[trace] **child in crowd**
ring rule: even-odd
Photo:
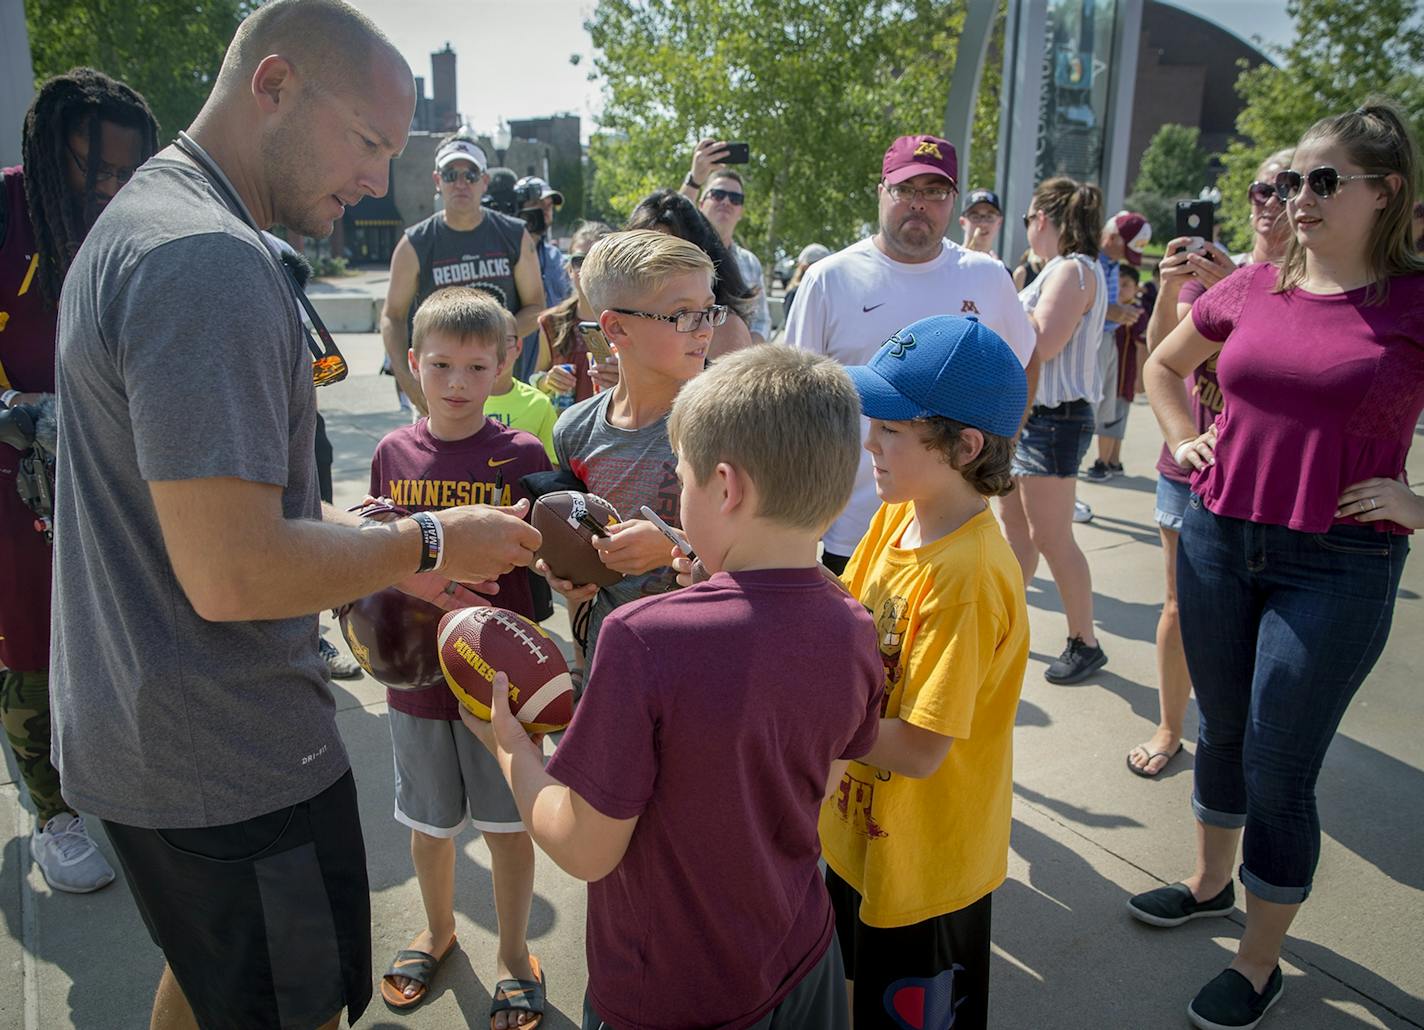
[[[824,798],[839,784],[848,761],[870,751],[879,725],[883,677],[871,618],[817,563],[817,540],[850,497],[859,462],[860,419],[854,389],[835,362],[794,349],[765,344],[726,357],[680,391],[667,426],[674,449],[685,533],[712,577],[686,589],[628,604],[605,618],[586,691],[546,771],[540,751],[509,712],[506,680],[496,676],[492,725],[468,716],[465,721],[496,755],[535,842],[569,873],[588,882],[587,935],[588,984],[582,1028],[685,1027],[847,1029],[847,999],[831,904],[818,869],[817,816]],[[641,339],[624,358],[624,370],[645,368],[648,342]],[[583,270],[586,285],[596,264],[597,246]],[[708,289],[708,275],[699,271],[695,286]]]
[[[494,419],[507,427],[524,431],[536,436],[543,444],[550,460],[554,460],[553,430],[556,420],[554,406],[546,394],[532,386],[514,379],[514,371],[523,347],[523,340],[518,336],[513,315],[505,309],[507,331],[505,342],[507,355],[501,364],[491,393],[484,405],[484,416]]]
[[[525,940],[535,877],[533,848],[503,777],[489,755],[459,727],[459,705],[444,684],[422,690],[387,692],[395,766],[395,819],[411,828],[411,851],[428,925],[396,958],[381,982],[381,996],[393,1010],[410,1010],[426,1000],[435,971],[455,947],[454,894],[455,839],[469,822],[481,832],[489,849],[499,936],[497,979],[491,1013],[509,1011],[500,1018],[519,1026],[515,1012],[537,1014],[543,1011],[542,973]],[[524,497],[520,477],[551,468],[539,439],[483,416],[486,399],[509,358],[507,312],[486,292],[470,287],[451,287],[432,294],[414,317],[410,363],[429,404],[429,417],[390,433],[376,446],[369,492],[415,512],[471,504],[511,505]],[[500,577],[494,604],[531,617],[530,579],[523,568]]]
[[[988,1008],[991,896],[1006,877],[1012,798],[1012,731],[1028,656],[1029,636],[1022,572],[985,499],[1011,491],[1010,461],[1026,398],[1026,376],[1009,346],[976,320],[938,315],[913,323],[888,340],[868,365],[848,368],[871,426],[865,446],[873,457],[876,490],[883,503],[843,574],[845,583],[876,620],[885,687],[878,741],[870,753],[854,763],[821,812],[820,830],[856,1027],[884,1027],[922,1001],[925,1027],[985,1028]]]
[[[591,660],[602,620],[618,605],[674,586],[667,541],[638,511],[645,504],[671,525],[680,525],[676,460],[668,440],[667,419],[681,387],[703,370],[714,329],[726,319],[727,309],[714,303],[712,262],[701,249],[676,237],[650,229],[607,234],[591,247],[581,268],[580,283],[607,339],[618,351],[621,373],[617,385],[572,406],[560,416],[554,430],[555,461],[615,507],[624,521],[610,527],[610,537],[595,542],[606,566],[625,574],[623,581],[604,589],[557,579],[542,560],[535,565],[566,598],[571,614],[591,599],[586,634],[578,632],[585,657]]]

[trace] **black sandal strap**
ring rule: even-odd
[[[426,952],[411,949],[399,951],[384,977],[402,976],[428,987],[441,960]]]
[[[493,993],[490,1011],[491,1015],[504,1011],[527,1012],[534,1015],[544,1015],[546,1002],[545,989],[543,982],[513,979],[505,979],[498,982]]]

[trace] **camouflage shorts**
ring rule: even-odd
[[[51,762],[51,728],[48,677],[46,672],[20,672],[0,669],[0,718],[42,826],[53,816],[70,810],[62,797],[59,774]]]

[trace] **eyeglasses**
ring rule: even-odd
[[[579,268],[583,263],[586,258],[586,254],[573,254],[568,257],[568,263],[571,268]]]
[[[1031,211],[1026,213],[1022,216],[1023,220],[1024,229],[1028,229],[1040,211]]]
[[[133,167],[123,167],[109,171],[107,166],[101,162],[94,173],[94,180],[96,184],[106,183],[112,180],[117,182],[121,186],[125,185],[131,180],[137,169]],[[80,173],[87,177],[89,173],[89,165],[73,148],[70,143],[65,144]]]
[[[463,170],[448,168],[441,171],[440,176],[445,183],[454,183],[462,177],[467,184],[474,184],[480,180],[484,173],[470,169]]]
[[[1333,167],[1324,166],[1313,169],[1303,177],[1298,171],[1288,170],[1278,173],[1274,185],[1276,196],[1284,203],[1301,193],[1303,182],[1321,199],[1327,199],[1336,194],[1343,183],[1356,180],[1384,179],[1386,175],[1381,173],[1350,175],[1342,175]]]
[[[1248,188],[1248,196],[1251,202],[1260,205],[1264,205],[1271,199],[1277,196],[1277,189],[1274,184],[1261,181],[1253,181]]]
[[[745,197],[745,193],[718,188],[712,188],[707,191],[705,196],[713,200],[722,200],[739,207],[744,205]]]
[[[681,311],[666,315],[635,310],[614,308],[609,310],[621,314],[672,323],[678,333],[691,333],[697,331],[704,323],[713,328],[723,325],[728,315],[728,308],[724,305],[713,305],[705,310]]]
[[[922,199],[928,202],[941,203],[955,196],[956,188],[952,186],[934,186],[922,188],[918,188],[903,184],[884,185],[885,190],[894,201],[898,203]]]

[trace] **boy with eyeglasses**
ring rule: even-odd
[[[611,527],[609,537],[595,541],[605,566],[624,574],[624,579],[610,587],[572,583],[555,577],[542,560],[536,566],[566,598],[571,614],[592,600],[584,649],[586,659],[592,660],[601,621],[619,605],[673,587],[669,541],[638,513],[645,504],[671,525],[681,525],[675,455],[668,439],[668,415],[682,386],[702,371],[715,326],[726,320],[726,308],[714,304],[713,265],[702,249],[676,237],[651,230],[633,230],[603,236],[588,253],[581,270],[581,285],[608,341],[617,349],[621,372],[618,385],[567,408],[554,428],[556,463],[579,477],[591,492],[608,500],[625,520]]]
[[[770,336],[770,312],[766,294],[763,267],[757,255],[733,241],[733,234],[745,211],[746,193],[744,181],[739,173],[716,162],[726,156],[729,143],[707,139],[700,142],[694,151],[691,171],[678,190],[696,203],[736,260],[743,279],[749,288],[757,289],[755,312],[747,325],[754,343],[765,342]]]
[[[428,414],[428,405],[408,362],[412,320],[422,301],[440,289],[452,286],[478,286],[493,294],[514,317],[521,338],[536,330],[538,317],[547,305],[538,254],[523,221],[482,206],[482,199],[489,184],[488,159],[482,147],[467,137],[456,134],[446,138],[439,147],[432,179],[444,209],[407,229],[393,252],[387,296],[379,325],[396,386],[422,414]]]

